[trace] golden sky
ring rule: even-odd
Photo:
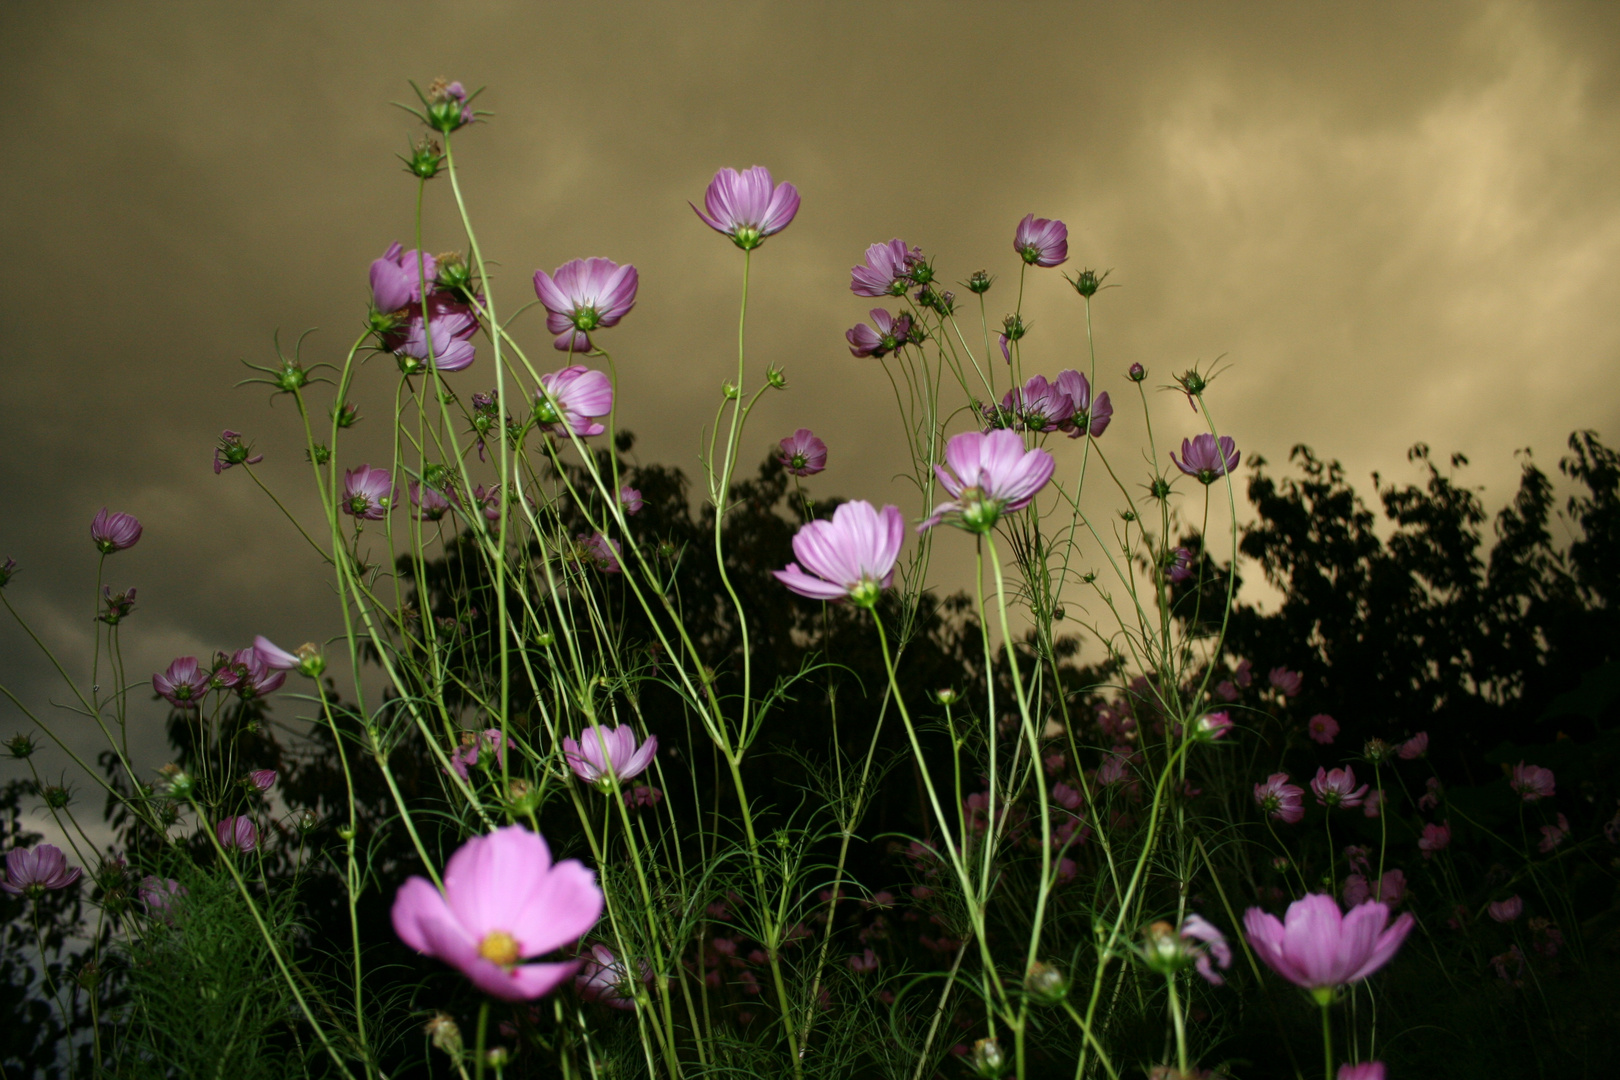
[[[337,360],[365,317],[368,263],[394,239],[410,240],[414,184],[394,159],[418,129],[392,102],[440,74],[489,88],[478,103],[496,115],[457,138],[458,161],[504,309],[529,301],[531,272],[590,254],[636,263],[642,278],[637,309],[603,338],[621,369],[620,423],[639,433],[641,457],[695,469],[698,434],[731,367],[741,256],[688,211],[717,167],[765,164],[803,193],[800,217],[755,258],[750,355],[786,368],[791,385],[756,414],[745,461],[797,426],[812,426],[833,448],[820,492],[901,501],[890,387],[873,362],[850,358],[842,334],[872,306],[847,292],[848,272],[868,244],[898,235],[922,247],[951,282],[985,266],[1002,277],[988,297],[993,321],[1013,306],[1013,226],[1028,211],[1068,222],[1072,269],[1113,268],[1096,308],[1101,386],[1122,398],[1124,368],[1141,361],[1155,386],[1197,361],[1226,365],[1211,401],[1243,450],[1280,462],[1299,441],[1345,463],[1352,477],[1414,478],[1402,454],[1414,440],[1466,454],[1491,506],[1507,498],[1523,446],[1550,467],[1572,428],[1620,436],[1614,380],[1620,348],[1620,5],[1605,3],[952,4],[397,3],[8,5],[0,14],[0,68],[7,83],[0,237],[10,282],[3,299],[0,550],[26,566],[7,593],[72,665],[85,664],[95,562],[86,527],[102,504],[141,516],[146,537],[108,563],[111,584],[141,588],[127,646],[132,676],[265,633],[288,645],[335,632],[336,613],[317,563],[241,473],[212,474],[211,447],[222,427],[245,431],[265,455],[264,476],[295,509],[310,510],[294,410],[236,382],[282,338],[314,326],[309,358]],[[1079,302],[1054,270],[1029,278],[1025,371],[1078,366],[1084,349]],[[368,367],[352,455],[382,458],[393,365]],[[0,629],[0,680],[36,701],[54,692],[11,628]],[[1114,459],[1145,478],[1140,419],[1124,408],[1105,441]],[[1160,455],[1201,427],[1184,404],[1166,394],[1154,403]],[[443,180],[431,184],[427,247],[460,247]],[[492,382],[487,348],[457,383],[469,392]],[[541,318],[531,312],[519,330],[549,362]],[[0,735],[23,719],[0,710]]]

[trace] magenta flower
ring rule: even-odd
[[[1303,683],[1302,674],[1283,667],[1275,667],[1268,673],[1268,680],[1271,686],[1287,697],[1295,697],[1300,693]]]
[[[1234,725],[1228,713],[1223,710],[1208,713],[1199,718],[1194,727],[1196,737],[1208,740],[1215,740],[1220,739],[1227,735]]]
[[[12,895],[25,896],[36,900],[47,891],[63,889],[77,881],[81,875],[81,868],[67,866],[65,854],[53,844],[41,843],[30,849],[15,847],[5,855],[5,879],[0,881],[0,889]]]
[[[556,337],[554,344],[559,351],[588,351],[591,347],[588,335],[597,329],[615,326],[634,307],[639,279],[634,265],[620,265],[606,258],[574,259],[559,267],[553,276],[537,270],[534,276],[535,292],[548,312],[547,327]]]
[[[138,542],[142,533],[142,525],[134,516],[123,512],[110,513],[104,506],[94,518],[91,527],[91,536],[97,548],[105,555],[130,548]]]
[[[264,664],[256,649],[252,647],[236,651],[228,661],[229,672],[227,685],[235,689],[239,696],[245,700],[266,696],[281,687],[286,679],[286,671],[272,669]]]
[[[1405,896],[1407,886],[1404,873],[1398,869],[1391,869],[1382,876],[1379,885],[1379,895],[1376,899],[1392,907],[1397,906]],[[1354,907],[1371,899],[1371,884],[1362,873],[1354,873],[1347,877],[1342,890],[1346,907]]]
[[[232,850],[242,853],[252,852],[258,846],[259,836],[255,824],[246,816],[235,816],[222,819],[216,823],[215,832],[221,846],[228,850]]]
[[[1171,457],[1174,464],[1184,473],[1207,485],[1236,468],[1241,456],[1230,436],[1221,436],[1218,445],[1215,437],[1207,433],[1201,433],[1190,440],[1184,439],[1182,445],[1182,457],[1178,460],[1172,451]]]
[[[1246,689],[1251,685],[1253,676],[1252,663],[1249,659],[1245,658],[1239,661],[1234,670],[1233,678],[1237,686]]]
[[[657,737],[652,735],[639,744],[634,729],[619,724],[611,728],[599,725],[585,727],[577,741],[565,736],[561,741],[564,758],[577,777],[604,792],[612,791],[614,776],[621,782],[641,774],[649,767],[657,750]]]
[[[536,391],[534,410],[536,423],[542,430],[564,438],[570,430],[581,437],[600,435],[607,429],[597,420],[609,415],[613,408],[613,387],[608,374],[580,365],[573,365],[541,377],[542,392]]]
[[[1066,261],[1068,256],[1067,227],[1062,221],[1035,217],[1031,212],[1020,221],[1015,234],[1014,248],[1025,263],[1045,267],[1054,267]]]
[[[588,951],[575,981],[576,990],[584,999],[620,1009],[629,1010],[634,1008],[633,991],[629,985],[625,966],[606,945],[594,944]],[[651,979],[651,972],[643,962],[643,979]]]
[[[576,537],[578,555],[582,561],[605,573],[622,573],[622,549],[618,541],[607,537],[600,533],[580,534]]]
[[[1041,375],[1032,376],[1022,388],[1014,387],[1003,398],[999,410],[987,405],[984,411],[994,426],[1018,430],[1050,432],[1070,424],[1074,415],[1075,403],[1071,395],[1062,388],[1062,376],[1075,373],[1066,372],[1059,376],[1060,383],[1054,385]]]
[[[553,865],[545,839],[515,824],[469,840],[448,860],[442,894],[424,877],[411,877],[399,890],[391,912],[395,930],[407,946],[455,966],[482,990],[504,1000],[527,1000],[545,995],[576,973],[579,961],[519,964],[573,942],[595,926],[605,902],[592,872],[574,859]]]
[[[778,460],[790,474],[801,477],[816,475],[825,469],[827,458],[827,447],[823,440],[814,435],[810,429],[800,428],[779,443],[782,452]]]
[[[856,295],[869,297],[900,296],[907,292],[911,283],[911,271],[922,259],[921,249],[909,247],[904,241],[897,238],[885,243],[872,244],[867,250],[864,264],[852,268],[851,291]]]
[[[919,532],[934,527],[948,516],[959,526],[973,532],[988,532],[1003,513],[1015,512],[1027,507],[1049,480],[1056,466],[1052,454],[1041,448],[1025,449],[1022,439],[1012,431],[1000,430],[987,433],[969,432],[952,437],[946,447],[946,467],[935,465],[934,472],[953,500],[936,506],[932,515],[919,526]]]
[[[1562,844],[1570,836],[1571,830],[1567,817],[1561,811],[1557,816],[1557,823],[1553,825],[1545,825],[1540,827],[1542,838],[1538,844],[1538,850],[1544,854],[1550,853]]]
[[[500,728],[490,728],[480,733],[462,732],[461,745],[449,756],[450,767],[464,782],[470,779],[469,767],[478,764],[482,749],[488,748],[494,755],[494,768],[504,768],[506,746]]]
[[[244,444],[242,434],[226,428],[222,433],[219,444],[214,451],[213,469],[216,475],[236,465],[253,465],[263,461],[263,454],[252,455],[251,448]]]
[[[635,515],[643,508],[644,502],[642,494],[639,490],[629,486],[621,486],[619,493],[619,501],[627,515]]]
[[[1552,771],[1538,766],[1527,765],[1522,761],[1512,768],[1510,786],[1528,803],[1534,803],[1543,798],[1551,798],[1555,793],[1555,779]]]
[[[848,955],[847,962],[852,971],[858,974],[868,974],[877,970],[879,966],[879,961],[875,951],[866,947],[862,953]]]
[[[1396,751],[1398,756],[1404,760],[1414,760],[1425,755],[1428,748],[1429,738],[1426,732],[1420,732],[1398,746]]]
[[[165,672],[153,675],[152,681],[155,692],[170,702],[175,708],[194,708],[198,706],[202,697],[207,690],[208,676],[202,671],[196,657],[185,656],[173,660]]]
[[[1250,943],[1267,965],[1292,983],[1310,991],[1324,1004],[1333,989],[1363,980],[1392,960],[1415,922],[1411,914],[1402,914],[1390,925],[1388,906],[1379,902],[1362,903],[1343,915],[1333,897],[1323,894],[1310,894],[1290,905],[1282,921],[1255,906],[1245,913],[1245,926]]]
[[[274,786],[278,778],[277,770],[262,769],[252,771],[248,778],[253,787],[261,792],[267,792]]]
[[[1297,823],[1304,818],[1303,796],[1305,789],[1290,783],[1288,773],[1277,773],[1269,776],[1266,782],[1254,785],[1254,799],[1260,809],[1274,819],[1289,824]]]
[[[480,327],[472,308],[455,300],[448,293],[434,293],[425,304],[414,307],[401,335],[397,332],[386,339],[395,355],[401,358],[401,369],[409,373],[420,371],[429,360],[438,371],[460,371],[472,365],[476,351],[471,339]]]
[[[1189,580],[1193,575],[1191,564],[1193,556],[1190,550],[1185,547],[1176,547],[1171,554],[1171,560],[1167,568],[1167,578],[1173,585]],[[1221,693],[1220,686],[1230,688],[1230,682],[1222,682],[1217,688],[1217,694]],[[1236,696],[1235,691],[1228,697],[1223,697],[1223,700],[1232,701]]]
[[[765,166],[755,166],[741,173],[731,168],[722,168],[715,175],[705,192],[705,210],[691,206],[707,226],[730,237],[739,248],[748,251],[760,246],[766,238],[785,229],[795,216],[800,206],[800,197],[794,185],[786,182],[774,185],[770,171]]]
[[[392,313],[421,300],[423,280],[431,287],[437,274],[437,264],[434,256],[416,251],[405,252],[397,240],[388,249],[383,256],[373,261],[370,268],[370,279],[373,309],[380,313]]]
[[[1349,1063],[1341,1064],[1336,1074],[1336,1080],[1386,1080],[1385,1064],[1377,1060],[1353,1064]]]
[[[389,471],[364,464],[354,469],[345,472],[341,510],[359,520],[380,520],[386,517],[392,504],[393,484]]]
[[[279,647],[262,635],[257,635],[254,640],[253,650],[262,665],[270,670],[289,671],[299,669],[301,664],[300,657]]]
[[[1323,713],[1312,716],[1307,723],[1307,731],[1311,739],[1323,745],[1329,745],[1334,741],[1340,730],[1338,723],[1331,715]]]
[[[447,498],[437,490],[413,480],[408,485],[411,502],[421,521],[439,521],[449,509],[450,504]]]
[[[1494,921],[1505,924],[1515,921],[1523,914],[1523,902],[1521,897],[1516,894],[1504,900],[1492,902],[1487,906],[1487,912]]]
[[[1421,835],[1418,841],[1418,846],[1425,859],[1431,858],[1436,854],[1449,846],[1451,839],[1451,831],[1447,823],[1436,824],[1428,823],[1423,826]]]
[[[1319,804],[1331,808],[1339,807],[1350,808],[1360,806],[1369,789],[1364,783],[1358,790],[1355,786],[1355,777],[1351,766],[1346,766],[1341,769],[1328,770],[1319,767],[1317,775],[1310,784]]]
[[[909,315],[893,316],[884,308],[874,308],[868,313],[873,325],[859,324],[845,332],[852,356],[879,358],[904,346],[913,327]]]
[[[1108,392],[1099,393],[1093,402],[1091,385],[1085,374],[1072,370],[1065,370],[1060,372],[1055,381],[1058,388],[1070,398],[1074,408],[1064,427],[1071,438],[1078,438],[1089,433],[1093,437],[1100,437],[1109,425],[1113,412]]]
[[[882,591],[891,585],[894,566],[904,539],[904,521],[897,507],[886,505],[880,513],[864,500],[839,504],[830,520],[812,520],[799,529],[791,543],[797,560],[772,574],[796,594],[814,599],[834,601],[848,597],[859,606],[873,607]]]
[[[151,915],[167,920],[172,918],[172,906],[178,898],[188,894],[188,890],[176,880],[147,875],[140,880],[136,893],[137,899],[144,904]]]
[[[1377,818],[1381,816],[1382,808],[1386,798],[1386,793],[1381,790],[1369,792],[1362,805],[1363,815],[1368,818]]]

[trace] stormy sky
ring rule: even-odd
[[[1525,446],[1550,467],[1573,428],[1617,436],[1620,248],[1620,7],[1604,3],[900,4],[394,4],[12,4],[0,11],[0,70],[6,83],[0,248],[10,284],[0,299],[0,552],[24,566],[6,593],[72,672],[86,672],[96,566],[87,523],[103,504],[139,515],[145,538],[108,562],[108,583],[141,591],[124,643],[131,677],[265,633],[287,645],[336,633],[337,612],[317,560],[242,473],[212,474],[211,449],[221,428],[243,430],[266,456],[262,475],[296,514],[313,513],[295,411],[238,379],[304,330],[307,360],[337,361],[365,319],[367,264],[394,239],[411,239],[414,185],[395,159],[419,129],[394,103],[438,75],[488,88],[478,103],[494,115],[457,138],[457,154],[499,302],[509,311],[530,299],[531,272],[590,254],[636,263],[642,283],[637,309],[603,339],[620,365],[620,423],[640,435],[639,457],[696,470],[697,439],[732,363],[741,256],[688,211],[717,167],[764,164],[803,193],[799,219],[755,259],[750,332],[752,362],[785,367],[791,390],[765,400],[744,445],[748,463],[796,426],[812,426],[833,448],[819,491],[894,502],[907,498],[889,385],[873,362],[851,359],[842,334],[872,306],[848,293],[848,270],[869,243],[899,236],[924,248],[950,282],[984,266],[1002,276],[988,303],[994,321],[1014,304],[1013,226],[1028,211],[1068,222],[1072,269],[1113,269],[1096,309],[1101,387],[1120,397],[1127,365],[1143,362],[1155,387],[1195,363],[1224,366],[1211,400],[1245,452],[1280,462],[1300,441],[1344,462],[1352,478],[1415,479],[1403,453],[1416,440],[1465,455],[1490,507],[1508,497]],[[1055,270],[1028,278],[1025,370],[1055,371],[1083,360],[1081,306]],[[12,624],[0,625],[0,683],[46,713],[67,694]],[[383,459],[393,368],[385,359],[367,367],[346,463]],[[1154,404],[1159,455],[1202,427],[1184,403],[1164,394]],[[463,247],[443,180],[429,186],[426,247]],[[1114,457],[1143,479],[1141,419],[1124,409],[1107,436]],[[492,382],[487,352],[455,383],[468,393]],[[542,321],[531,311],[517,331],[547,358]],[[945,542],[940,563],[948,584],[968,553]],[[0,736],[30,725],[9,703],[0,702]],[[85,721],[61,718],[70,742],[92,748]],[[150,733],[162,716],[141,694],[136,712]]]

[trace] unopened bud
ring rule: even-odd
[[[411,149],[410,156],[401,156],[401,160],[405,162],[407,170],[422,180],[427,180],[435,177],[444,160],[440,144],[424,135]]]
[[[325,660],[314,643],[306,642],[295,651],[299,659],[297,670],[303,675],[310,678],[318,678],[325,670]]]
[[[26,759],[34,753],[36,748],[31,739],[25,734],[19,733],[9,740],[5,744],[12,756],[18,759]]]
[[[737,386],[728,381],[723,384],[722,391],[724,398],[728,400],[735,400],[740,396],[740,392]]]
[[[1099,275],[1091,269],[1084,269],[1076,277],[1068,279],[1080,295],[1089,299],[1097,292],[1110,271],[1106,271]]]
[[[537,645],[542,648],[549,648],[556,642],[556,634],[547,628],[538,632],[534,636],[534,640]]]
[[[994,1038],[986,1038],[975,1041],[970,1057],[970,1064],[977,1075],[988,1080],[995,1080],[1006,1072],[1009,1064],[998,1040]]]
[[[1055,621],[1061,621],[1065,619],[1066,615],[1066,609],[1062,604],[1056,604],[1052,610],[1052,616]]]
[[[424,1030],[433,1046],[457,1061],[462,1057],[464,1045],[461,1032],[454,1019],[447,1014],[441,1012],[434,1015],[426,1024]]]
[[[160,774],[164,779],[160,786],[166,795],[172,798],[182,800],[188,799],[194,790],[194,780],[176,764],[171,763],[166,765],[160,770]]]
[[[71,793],[65,786],[51,785],[42,789],[40,793],[47,806],[53,809],[61,809],[66,807],[71,800]]]
[[[958,691],[952,688],[943,688],[936,692],[936,700],[942,705],[949,706],[955,704],[959,699]]]
[[[339,429],[346,429],[355,425],[361,418],[358,412],[358,406],[352,403],[346,403],[331,415]]]
[[[1025,990],[1030,999],[1041,1005],[1052,1005],[1061,1002],[1068,992],[1068,982],[1059,970],[1043,962],[1037,961],[1030,966],[1025,981]]]
[[[1389,758],[1393,752],[1392,747],[1381,738],[1373,738],[1364,743],[1363,755],[1366,760],[1373,764],[1380,764]]]
[[[766,377],[768,384],[774,388],[781,389],[785,387],[786,383],[785,373],[774,367],[767,369]]]
[[[4,588],[9,582],[16,572],[19,565],[13,558],[8,557],[2,562],[0,562],[0,588]]]
[[[313,831],[318,826],[318,816],[311,810],[306,809],[300,814],[296,820],[296,826],[299,831],[305,833]]]
[[[970,276],[967,282],[963,283],[971,292],[982,295],[988,291],[995,279],[986,270],[979,270]]]
[[[1146,371],[1142,364],[1133,362],[1128,370],[1128,378],[1134,382],[1140,382],[1144,380],[1146,376]]]

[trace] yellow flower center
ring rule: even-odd
[[[490,933],[484,937],[479,946],[480,956],[502,967],[510,967],[516,964],[519,959],[519,942],[506,932],[497,930]]]

